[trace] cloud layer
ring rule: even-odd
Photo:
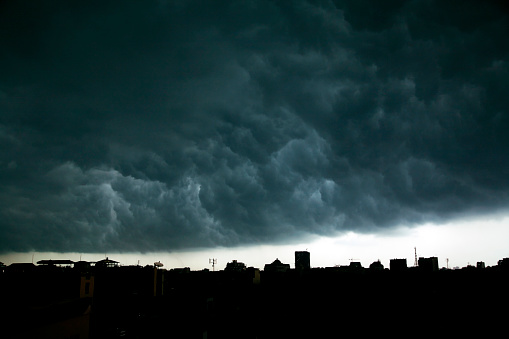
[[[509,96],[509,27],[507,6],[501,1],[322,1],[156,1],[109,3],[100,2],[72,3],[64,1],[38,4],[28,1],[2,2],[0,12],[0,251],[158,251],[193,247],[293,241],[310,234],[328,235],[343,231],[380,232],[390,227],[416,224],[506,209],[509,189]]]

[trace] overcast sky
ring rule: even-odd
[[[0,1],[0,252],[163,252],[201,248],[299,244],[311,237],[325,238],[346,234],[381,236],[427,224],[453,224],[457,220],[506,214],[509,200],[509,13],[505,1],[392,0],[388,1],[160,1]]]

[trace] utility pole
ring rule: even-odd
[[[213,258],[214,259],[209,259],[209,264],[212,264],[213,270],[214,272],[215,270],[215,266],[217,263],[217,259]]]

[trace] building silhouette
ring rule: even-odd
[[[243,263],[236,260],[232,260],[234,261],[227,263],[226,268],[225,266],[225,271],[230,272],[241,272],[246,270],[246,265]]]
[[[390,270],[393,271],[403,271],[407,270],[407,259],[403,258],[404,259],[390,259]]]
[[[290,265],[288,264],[283,264],[279,259],[275,259],[271,264],[265,264],[264,269],[265,272],[277,272],[284,273],[290,270]]]
[[[509,258],[504,258],[502,259],[497,262],[497,266],[503,269],[509,270]]]
[[[102,268],[108,268],[117,267],[119,266],[119,262],[112,260],[107,257],[106,258],[95,263],[95,267]]]
[[[384,270],[384,266],[383,265],[380,261],[381,260],[378,260],[369,265],[369,269],[372,270],[376,271],[380,271]]]
[[[439,270],[438,259],[437,257],[432,257],[428,258],[420,257],[418,260],[418,266],[420,270],[428,272],[435,272]]]
[[[295,254],[295,269],[300,270],[307,270],[311,268],[310,263],[310,252],[306,251],[296,251]]]

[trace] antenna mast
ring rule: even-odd
[[[418,262],[417,255],[416,247],[414,247],[414,251],[415,257],[414,266],[416,267],[418,266]]]
[[[215,264],[217,264],[217,259],[213,258],[214,259],[209,259],[209,264],[212,264],[213,270],[214,272],[215,270]]]

